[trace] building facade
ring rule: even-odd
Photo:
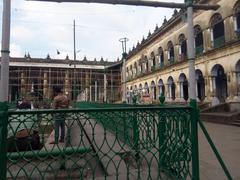
[[[214,105],[223,102],[240,101],[240,0],[205,0],[204,3],[215,4],[221,5],[219,9],[215,11],[214,10],[204,11],[202,10],[194,11],[194,27],[196,59],[195,60],[196,77],[197,86],[196,84],[197,99],[201,102],[210,102]],[[183,9],[179,11],[175,10],[170,20],[165,19],[161,27],[156,26],[153,33],[149,33],[146,39],[144,39],[129,51],[126,63],[126,81],[128,102],[133,94],[140,94],[140,100],[147,98],[152,102],[157,101],[160,94],[164,94],[168,102],[188,102],[188,78],[187,44],[188,39],[187,34],[186,13]]]
[[[25,97],[33,96],[39,100],[47,99],[51,99],[53,95],[53,86],[62,86],[64,93],[69,96],[70,99],[80,101],[105,102],[115,102],[121,100],[121,74],[120,72],[121,62],[107,62],[102,59],[99,61],[90,61],[85,58],[81,61],[75,60],[77,61],[70,60],[67,56],[65,60],[52,59],[48,56],[46,59],[32,58],[28,55],[23,58],[10,58],[9,81],[9,101],[14,101],[20,98]]]

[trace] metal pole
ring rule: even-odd
[[[189,73],[189,92],[190,104],[193,108],[192,115],[192,120],[191,124],[192,136],[191,141],[192,139],[192,179],[194,180],[198,180],[200,179],[199,170],[199,155],[198,148],[199,150],[198,143],[198,122],[199,114],[197,109],[196,92],[195,63],[195,56],[194,37],[193,16],[193,10],[192,3],[193,5],[193,0],[185,0],[186,5],[187,9],[187,26],[188,38],[187,49],[188,53]]]
[[[154,1],[148,0],[26,0],[29,1],[40,1],[47,2],[45,1],[52,2],[66,2],[71,3],[69,2],[78,3],[95,3],[112,4],[114,5],[119,4],[128,5],[143,6],[156,7],[175,8],[181,8],[179,9],[185,8],[185,4],[183,3],[165,2]],[[193,7],[194,9],[211,10],[217,10],[219,7],[219,5],[215,5],[199,4],[194,4]]]
[[[1,102],[6,101],[8,101],[9,82],[9,56],[10,50],[9,52],[10,36],[10,24],[11,10],[10,12],[11,6],[11,0],[3,0],[3,6],[2,25],[2,38],[1,61],[1,74],[0,79],[1,77],[0,84],[0,90],[1,88],[0,95],[0,100]]]
[[[76,43],[75,28],[75,19],[73,22],[73,36],[74,50],[74,69],[73,74],[74,72],[73,76],[74,80],[73,78],[74,85],[73,90],[73,101],[76,101]]]
[[[125,57],[123,57],[123,61],[122,72],[123,73],[122,76],[123,80],[122,78],[123,84],[123,88],[122,101],[125,102],[126,102],[126,61]]]

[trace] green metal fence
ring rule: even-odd
[[[82,109],[54,110],[24,111],[7,111],[4,104],[2,104],[0,114],[1,118],[0,131],[0,150],[1,154],[0,161],[0,167],[1,179],[96,179],[102,177],[106,179],[110,178],[115,179],[198,179],[198,160],[197,156],[196,119],[198,118],[194,108],[188,107],[113,107]],[[65,130],[65,139],[64,143],[50,144],[54,139],[54,133],[57,129],[53,127],[57,120],[56,116],[65,118],[60,120],[64,122]]]

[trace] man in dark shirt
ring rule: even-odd
[[[58,143],[59,133],[59,126],[61,130],[61,134],[59,142],[64,142],[65,132],[65,113],[55,113],[53,116],[54,120],[55,136],[55,140],[50,144],[56,144]],[[53,103],[52,105],[53,109],[65,109],[69,107],[69,100],[66,95],[63,94],[62,89],[63,88],[56,86],[58,87],[54,87],[53,91],[56,96],[54,98]]]

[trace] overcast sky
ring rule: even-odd
[[[127,43],[127,49],[131,48],[138,43],[137,42],[142,40],[143,36],[146,37],[149,31],[153,32],[156,25],[161,26],[165,15],[168,20],[172,15],[173,9],[161,8],[142,7],[118,5],[88,4],[82,3],[68,3],[34,2],[19,0],[12,0],[12,7],[11,12],[12,16],[11,23],[11,35],[10,56],[15,57],[23,57],[25,53],[30,53],[31,57],[38,58],[45,58],[49,52],[51,58],[65,58],[67,53],[72,60],[73,56],[73,21],[75,18],[76,24],[76,39],[77,59],[81,59],[85,56],[92,61],[96,57],[98,61],[102,57],[110,61],[114,61],[119,57],[121,57],[121,44],[118,40],[122,37],[126,37],[130,40]],[[185,0],[173,0],[170,2],[182,2]],[[1,15],[2,17],[2,0],[0,3]],[[57,55],[57,49],[61,53]]]

